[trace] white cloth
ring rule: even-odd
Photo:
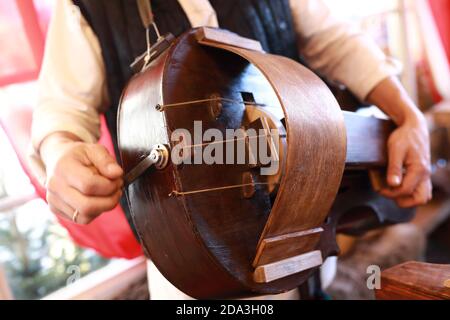
[[[86,142],[96,142],[100,134],[99,113],[108,103],[105,70],[98,39],[75,5],[69,0],[58,0],[49,29],[43,63],[39,80],[40,96],[38,104],[33,116],[32,135],[33,154],[30,159],[36,174],[41,182],[45,182],[45,171],[38,152],[42,140],[51,133],[59,131],[71,132]],[[333,18],[329,9],[321,0],[290,0],[290,4],[296,32],[302,45],[299,49],[311,67],[331,80],[345,85],[361,99],[365,99],[369,92],[383,79],[398,72],[397,68],[369,38],[347,24]],[[178,0],[192,26],[218,26],[217,16],[208,0]],[[150,266],[150,284],[152,297],[168,299],[187,298],[163,278],[156,268]],[[334,276],[336,266],[335,259],[326,261],[322,269],[322,278],[326,287]],[[296,298],[298,294],[295,290],[278,297],[289,298]]]
[[[153,300],[192,300],[193,298],[185,294],[174,286],[161,274],[153,263],[149,260],[147,260],[147,265],[148,283],[150,294],[150,298]],[[329,257],[321,267],[320,274],[322,289],[325,290],[331,283],[336,273],[336,267],[337,257]],[[297,289],[295,289],[284,293],[276,295],[268,295],[245,299],[246,300],[291,300],[296,300],[300,297]]]

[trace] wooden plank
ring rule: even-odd
[[[316,250],[300,255],[268,264],[260,266],[255,269],[254,276],[254,281],[260,283],[265,283],[273,281],[279,279],[319,266],[323,263],[322,255],[320,251]]]
[[[386,165],[387,161],[387,142],[389,135],[395,128],[394,123],[389,120],[359,115],[354,113],[344,111],[343,113],[347,134],[347,150],[345,164],[346,162],[346,169],[359,168],[366,168],[382,167]]]
[[[260,245],[253,263],[254,267],[271,263],[295,256],[302,254],[308,251],[316,245],[320,239],[320,234],[324,230],[320,227],[303,231],[291,233],[263,239]]]
[[[199,43],[206,44],[216,43],[219,44],[223,44],[241,48],[256,51],[263,52],[262,44],[258,41],[238,36],[237,34],[223,30],[211,28],[204,27],[200,28],[196,34]]]
[[[376,291],[376,295],[377,299],[384,300],[401,299],[405,300],[409,299],[432,300],[446,300],[450,299],[450,288],[446,285],[450,278],[450,265],[445,265],[425,263],[410,261],[390,268],[382,272],[381,283],[381,289]]]

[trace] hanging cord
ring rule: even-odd
[[[152,27],[157,37],[157,41],[161,40],[161,36],[158,28],[155,22],[150,0],[136,0],[138,8],[142,23],[146,31],[146,37],[147,51],[146,55],[144,59],[144,64],[142,70],[146,69],[147,66],[151,59],[151,50],[150,31],[150,27]]]

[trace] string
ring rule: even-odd
[[[220,101],[237,104],[242,104],[260,106],[265,106],[267,105],[251,101],[243,101],[220,97],[215,97],[217,98],[213,98],[194,100],[183,102],[162,105],[160,104],[156,105],[156,109],[161,112],[170,107],[178,107],[193,104],[198,104],[207,102]],[[243,187],[247,186],[266,185],[272,184],[274,183],[262,182],[258,182],[254,183],[248,183],[232,185],[220,187],[200,189],[191,191],[180,191],[174,190],[169,193],[169,197],[174,196],[178,196],[217,191],[223,190]],[[246,139],[263,137],[268,136],[273,136],[286,137],[286,134],[270,134],[265,135],[249,136],[242,138],[231,139],[216,141],[205,143],[186,146],[181,147],[184,149],[187,148],[192,148],[214,144],[238,141]]]
[[[267,185],[272,184],[274,183],[262,182],[256,182],[254,183],[248,183],[232,185],[222,187],[210,188],[200,189],[191,191],[187,191],[183,192],[174,190],[173,191],[169,193],[169,197],[174,196],[190,195],[191,194],[201,193],[215,191],[223,190],[242,187],[246,186]]]
[[[142,71],[146,69],[147,66],[151,59],[151,53],[150,30],[150,26],[152,26],[157,36],[157,41],[160,41],[161,37],[159,30],[155,22],[153,13],[152,9],[151,0],[137,0],[137,4],[141,21],[145,29],[146,35],[146,42],[147,46],[146,55],[144,59],[144,63]]]
[[[270,134],[262,135],[250,136],[246,136],[242,138],[237,138],[222,140],[215,141],[198,144],[189,145],[185,146],[182,146],[182,149],[201,147],[216,144],[222,143],[235,142],[248,139],[252,139],[265,137],[270,136],[277,136],[281,138],[287,137],[286,136],[286,134],[274,134],[268,133]]]
[[[212,98],[196,100],[186,101],[188,102],[183,102],[168,104],[161,105],[161,104],[156,105],[157,110],[162,112],[165,108],[170,107],[178,107],[193,104],[198,104],[206,102],[220,101],[232,103],[237,104],[242,104],[260,106],[266,106],[265,104],[253,102],[254,101],[243,101],[220,97],[215,97],[217,98]]]
[[[161,36],[158,28],[155,22],[152,22],[152,25],[157,36],[157,40],[160,40],[161,38]]]
[[[150,60],[151,56],[151,50],[150,33],[149,27],[147,27],[146,30],[146,34],[147,52],[146,57],[145,57],[143,69],[145,69],[147,65]]]
[[[146,55],[144,59],[144,64],[141,71],[145,70],[151,60],[151,59],[155,52],[152,53],[151,50],[152,44],[151,46],[150,33],[150,28],[148,27],[144,30],[146,30],[146,40],[147,46]],[[159,41],[161,40],[161,36],[158,28],[154,21],[153,23],[152,21],[151,25],[153,28],[157,36],[157,41]]]

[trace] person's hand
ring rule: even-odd
[[[430,153],[429,138],[427,126],[425,119],[419,112],[403,122],[390,136],[388,140],[388,157],[387,180],[388,187],[381,190],[380,193],[385,196],[394,199],[400,207],[411,207],[424,204],[430,200],[432,196],[432,187],[430,177]]]
[[[121,168],[103,146],[96,144],[85,143],[65,138],[58,137],[41,148],[41,156],[45,148],[47,156],[43,157],[46,166],[47,178],[46,184],[47,192],[47,201],[52,212],[61,216],[72,219],[76,210],[78,211],[76,222],[82,224],[88,224],[102,213],[112,209],[117,205],[122,194],[123,179],[122,181],[123,172]]]
[[[390,136],[388,140],[388,152],[387,187],[380,191],[381,195],[394,199],[399,206],[404,207],[411,207],[424,204],[431,199],[432,193],[432,189],[430,177],[430,154],[429,137],[427,125],[425,118],[396,77],[391,76],[386,78],[376,85],[374,89],[367,95],[367,101],[377,106],[387,114],[399,126]]]

